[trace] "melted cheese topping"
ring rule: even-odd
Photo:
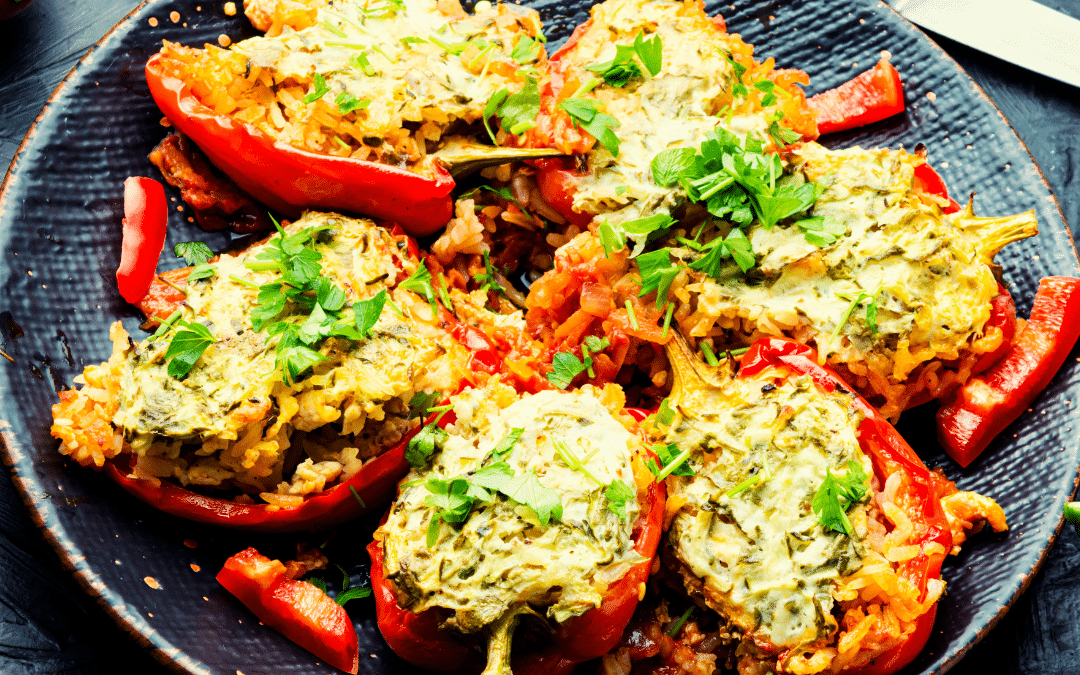
[[[277,37],[255,37],[236,44],[231,49],[247,57],[254,66],[273,69],[277,83],[289,79],[310,84],[315,72],[323,76],[329,88],[328,101],[346,92],[361,100],[370,100],[370,106],[355,113],[356,128],[363,134],[381,138],[408,122],[432,121],[442,129],[455,120],[477,121],[490,96],[501,88],[520,89],[525,80],[515,72],[521,67],[542,66],[545,60],[542,48],[536,58],[520,64],[510,56],[518,39],[539,33],[539,18],[533,10],[500,3],[496,8],[475,16],[449,16],[439,11],[437,0],[404,0],[403,9],[365,15],[365,3],[337,2],[320,10],[314,26],[297,32],[289,30]],[[472,47],[456,55],[444,50],[436,41],[455,47],[472,40]],[[367,72],[349,60],[364,54],[371,69]],[[381,7],[390,3],[367,3]],[[409,37],[420,41],[405,43]]]
[[[696,587],[706,603],[757,640],[785,650],[826,638],[835,628],[832,592],[838,579],[861,568],[864,550],[860,540],[866,533],[862,505],[848,514],[855,527],[856,539],[823,528],[810,506],[828,471],[843,476],[848,460],[857,461],[868,475],[872,470],[869,459],[860,449],[856,435],[858,418],[842,394],[824,395],[808,377],[789,378],[777,387],[768,376],[749,380],[737,379],[725,383],[724,389],[684,392],[677,404],[680,417],[665,440],[696,449],[688,460],[696,476],[669,478],[670,498],[687,500],[669,530],[669,545],[689,573],[687,587],[693,595]],[[759,483],[740,491],[735,488],[752,476],[763,476]]]
[[[416,614],[434,606],[454,611],[447,624],[463,632],[473,632],[494,623],[513,606],[529,603],[558,623],[600,605],[606,587],[643,559],[633,550],[632,527],[640,508],[634,503],[625,521],[608,509],[603,487],[558,459],[554,442],[563,442],[597,480],[607,484],[615,479],[635,486],[631,459],[642,443],[625,429],[599,401],[590,386],[576,392],[547,391],[518,398],[506,387],[466,391],[452,399],[456,422],[442,448],[425,468],[413,471],[404,479],[399,496],[379,533],[384,547],[384,571],[396,590],[399,604]],[[558,493],[563,507],[562,517],[543,527],[532,509],[497,496],[495,503],[478,503],[464,523],[452,526],[443,523],[436,546],[428,548],[425,534],[436,511],[426,504],[426,479],[464,476],[491,462],[490,451],[515,427],[525,429],[507,458],[516,476],[525,471],[535,471],[540,483]]]
[[[609,0],[591,8],[592,24],[565,59],[580,69],[612,60],[618,45],[631,45],[640,31],[648,38],[658,35],[662,42],[662,70],[654,77],[643,69],[643,78],[635,78],[622,88],[601,83],[592,93],[621,124],[615,131],[620,141],[618,158],[598,144],[589,155],[591,176],[579,179],[572,208],[587,213],[599,213],[613,223],[670,211],[687,200],[680,187],[662,188],[652,180],[651,161],[662,150],[677,147],[698,147],[709,132],[719,125],[741,134],[754,130],[764,137],[767,127],[763,116],[736,116],[729,120],[716,117],[722,106],[720,100],[735,82],[735,71],[726,58],[732,38],[716,28],[699,4],[665,0]]]
[[[274,393],[318,391],[317,399],[306,399],[315,409],[301,410],[292,425],[301,430],[311,430],[343,415],[350,421],[344,432],[357,431],[368,417],[383,419],[382,404],[432,384],[424,378],[440,366],[434,362],[446,351],[446,333],[434,327],[427,304],[416,294],[392,287],[399,274],[413,271],[416,264],[403,254],[393,236],[370,221],[310,212],[286,228],[288,235],[309,227],[326,225],[332,228],[321,234],[315,247],[322,255],[323,273],[344,289],[348,303],[371,297],[384,288],[405,313],[403,317],[385,308],[369,339],[356,342],[330,338],[320,350],[325,358],[306,379],[287,387],[274,363],[278,337],[268,338],[265,331],[253,332],[249,314],[258,304],[258,289],[234,279],[246,280],[256,286],[277,280],[278,272],[254,272],[245,267],[265,248],[265,243],[219,257],[215,276],[188,284],[185,319],[203,322],[218,341],[207,348],[184,379],[170,378],[164,356],[174,331],[153,342],[148,340],[131,347],[123,366],[119,409],[113,421],[129,435],[236,439],[239,430],[253,421],[271,415]]]

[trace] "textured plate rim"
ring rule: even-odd
[[[35,496],[32,471],[28,477],[20,472],[28,469],[29,456],[21,450],[21,443],[10,434],[8,422],[0,419],[0,460],[10,471],[11,480],[19,493],[35,527],[57,554],[64,569],[72,574],[78,584],[113,620],[118,628],[150,652],[154,659],[174,672],[189,675],[209,675],[211,671],[151,628],[142,629],[138,624],[145,624],[141,617],[133,613],[120,595],[105,584],[74,545],[67,546],[48,521],[56,517],[50,501]],[[92,63],[100,49],[113,39],[147,6],[161,0],[142,0],[90,48],[65,76],[49,97],[22,140],[0,185],[0,218],[5,214],[10,185],[18,176],[21,156],[37,138],[39,124],[50,112],[55,101],[66,93],[83,68]],[[895,16],[903,27],[921,43],[935,52],[937,58],[948,62],[972,88],[974,95],[990,105],[1007,127],[1013,138],[1031,161],[1037,179],[1049,195],[1054,209],[1068,229],[1068,223],[1042,169],[1011,123],[993,100],[956,60],[925,32],[909,22],[882,0],[877,0],[877,5]],[[1023,580],[1009,599],[985,625],[977,631],[975,638],[962,645],[934,670],[926,671],[928,675],[942,674],[951,669],[994,628],[1028,588],[1046,560],[1063,527],[1064,517],[1059,514],[1057,524],[1032,567],[1022,575]],[[1069,497],[1074,497],[1080,485],[1080,466],[1078,466]],[[1080,253],[1070,231],[1070,250],[1074,259],[1080,262]]]

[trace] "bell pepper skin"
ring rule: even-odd
[[[946,215],[961,211],[961,206],[949,196],[946,185],[938,173],[928,164],[924,163],[915,167],[913,185],[914,189],[948,200],[948,205],[941,209]]]
[[[268,504],[244,504],[200,494],[161,480],[156,486],[151,480],[131,478],[113,462],[107,462],[104,468],[107,475],[129,493],[161,511],[189,520],[228,528],[260,532],[292,532],[326,528],[356,518],[382,506],[392,499],[398,480],[408,472],[409,465],[403,456],[408,442],[418,431],[419,426],[388,451],[364,464],[362,468],[347,481],[307,498],[302,505],[292,508],[275,507]]]
[[[859,127],[879,121],[903,112],[905,108],[901,78],[895,68],[886,60],[882,59],[874,68],[863,73],[835,88],[808,98],[808,105],[817,111],[818,132],[822,135]]]
[[[978,374],[983,372],[999,361],[1008,353],[1016,334],[1016,317],[1015,304],[1006,289],[998,284],[998,295],[991,300],[991,313],[984,329],[997,328],[1002,331],[1002,341],[998,348],[991,352],[982,355],[972,369],[973,374]]]
[[[743,358],[738,377],[751,377],[770,367],[781,367],[811,377],[820,389],[826,392],[840,391],[852,394],[851,406],[865,416],[858,428],[860,445],[870,458],[876,474],[883,484],[891,475],[898,474],[904,479],[896,494],[896,503],[908,516],[915,529],[915,540],[910,543],[920,546],[920,554],[900,565],[900,573],[919,588],[924,598],[928,580],[940,577],[941,564],[952,545],[951,531],[936,488],[937,480],[910,446],[887,420],[830,369],[818,364],[816,351],[809,347],[784,338],[762,338],[753,344]],[[940,544],[940,551],[928,554],[924,545],[932,542]]]
[[[900,644],[888,650],[861,668],[851,671],[844,671],[844,675],[890,675],[898,671],[913,661],[922,650],[928,640],[934,623],[938,607],[935,603],[928,611],[916,618],[916,625],[914,631]]]
[[[168,208],[163,186],[153,179],[138,177],[128,177],[124,184],[124,211],[121,261],[116,273],[117,285],[121,295],[129,303],[136,304],[145,296],[154,278],[158,259],[164,246],[167,228]]]
[[[646,492],[643,507],[635,526],[635,551],[649,559],[634,566],[618,581],[609,588],[601,605],[557,626],[548,646],[543,651],[513,656],[512,669],[516,675],[565,675],[579,663],[605,654],[617,644],[639,601],[639,589],[648,577],[661,534],[666,492],[663,483],[652,483]],[[484,658],[448,632],[437,629],[440,619],[436,609],[414,614],[400,607],[392,588],[386,580],[382,570],[383,554],[381,542],[376,540],[367,546],[372,562],[371,578],[375,596],[379,628],[393,650],[413,665],[447,674],[478,672],[484,668]],[[635,411],[627,410],[636,417]]]
[[[448,222],[453,212],[451,192],[455,182],[441,165],[435,164],[433,177],[427,177],[398,168],[378,163],[319,154],[297,148],[276,140],[255,127],[218,114],[200,102],[186,83],[165,73],[162,55],[157,54],[148,61],[145,70],[147,82],[155,102],[177,129],[194,141],[210,160],[243,190],[260,202],[291,217],[308,208],[357,212],[400,224],[411,235],[424,235],[436,231]]]
[[[1065,277],[1047,277],[1041,280],[1028,321],[1016,337],[1005,357],[987,371],[965,383],[937,412],[938,439],[948,454],[963,467],[969,466],[989,444],[1000,433],[1021,415],[1035,398],[1050,382],[1065,360],[1080,335],[1080,279]]]
[[[216,577],[217,581],[253,612],[260,620],[336,668],[356,675],[358,668],[359,643],[353,624],[343,607],[311,583],[290,579],[285,574],[286,567],[278,560],[271,560],[250,547],[228,559]]]

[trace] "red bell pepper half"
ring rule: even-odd
[[[863,73],[835,88],[808,98],[808,105],[817,111],[818,132],[823,135],[867,125],[903,112],[905,107],[902,84],[899,74],[887,60],[881,59],[874,68]]]
[[[989,445],[992,440],[1023,413],[1039,393],[1048,385],[1067,357],[1080,335],[1080,279],[1058,276],[1042,278],[1028,321],[1016,337],[1005,357],[987,371],[965,383],[937,413],[938,439],[948,454],[962,466],[967,467]]]
[[[147,82],[155,102],[177,129],[194,141],[212,162],[248,194],[270,207],[295,218],[305,208],[358,212],[400,224],[408,233],[419,236],[432,233],[446,224],[453,215],[451,191],[455,182],[441,165],[435,164],[431,177],[379,163],[312,153],[280,142],[253,126],[216,113],[200,102],[185,82],[166,73],[162,55],[157,54],[148,61],[145,70]]]
[[[124,214],[121,261],[116,273],[118,289],[125,300],[133,304],[138,303],[146,294],[154,277],[158,259],[164,246],[167,227],[168,209],[163,186],[155,180],[141,177],[128,177],[124,184]]]
[[[795,373],[810,376],[821,390],[828,392],[838,391],[852,394],[851,405],[864,416],[858,428],[860,445],[870,458],[876,475],[883,485],[893,475],[901,475],[901,483],[893,500],[907,515],[915,529],[910,544],[920,546],[920,554],[901,564],[900,574],[917,586],[924,599],[928,580],[940,577],[941,564],[952,547],[951,530],[937,492],[938,480],[891,424],[829,368],[819,365],[816,352],[809,347],[784,338],[762,338],[753,344],[743,358],[738,377],[752,377],[768,368],[789,369]],[[915,628],[900,644],[874,659],[870,664],[856,672],[860,675],[888,675],[910,663],[922,649],[928,639],[937,606],[917,618]],[[925,545],[931,541],[941,545],[937,552],[927,554]]]
[[[223,587],[235,596],[263,622],[334,667],[356,675],[358,668],[359,643],[353,624],[344,608],[312,583],[287,578],[285,564],[262,555],[255,549],[250,547],[228,559],[216,578]]]
[[[290,508],[261,504],[242,504],[225,499],[206,496],[165,481],[153,481],[131,477],[113,462],[107,462],[104,467],[107,475],[129,493],[159,510],[188,520],[235,529],[263,532],[288,532],[321,529],[354,519],[384,505],[392,499],[398,480],[406,474],[409,467],[403,456],[409,440],[418,431],[419,426],[388,451],[364,464],[358,472],[346,481],[308,498],[299,506]]]
[[[545,650],[512,656],[512,669],[516,675],[566,675],[578,663],[602,656],[614,648],[638,604],[641,585],[647,580],[660,537],[665,503],[665,489],[662,483],[652,483],[645,494],[640,515],[634,527],[635,550],[647,560],[634,566],[618,581],[609,588],[601,605],[558,625]],[[383,572],[383,552],[381,542],[376,540],[367,546],[372,560],[371,580],[374,591],[379,628],[390,647],[403,658],[414,665],[441,673],[464,673],[482,670],[485,659],[451,634],[438,628],[441,618],[435,608],[416,615],[398,606],[396,597]]]

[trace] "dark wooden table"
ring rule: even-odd
[[[168,672],[126,636],[79,589],[33,527],[6,471],[0,471],[0,675],[41,675],[139,672],[148,674]],[[136,6],[137,0],[38,0],[18,16],[0,24],[0,167],[7,167],[48,96],[91,45]],[[997,673],[1080,674],[1080,537],[1066,528],[1042,570],[1005,619],[952,672],[958,675]],[[1075,238],[1080,231],[1080,90],[1023,70],[948,40],[933,36],[989,94],[1029,147],[1059,201]],[[1043,0],[1046,5],[1080,19],[1080,0]]]

